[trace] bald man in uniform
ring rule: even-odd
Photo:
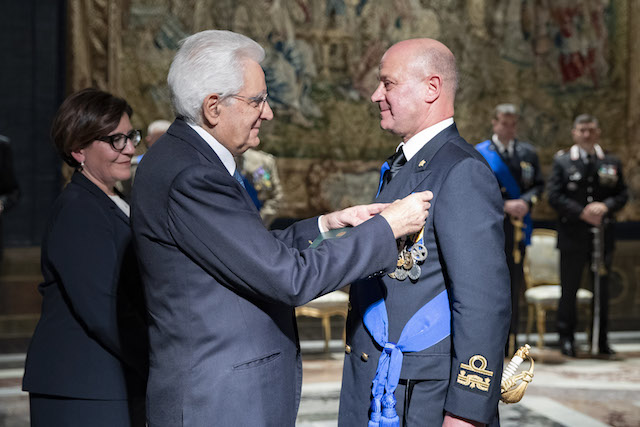
[[[398,260],[395,272],[355,283],[350,288],[351,309],[347,321],[347,341],[339,415],[339,426],[397,426],[482,425],[496,422],[504,350],[510,319],[510,293],[509,274],[504,254],[503,203],[496,178],[484,158],[459,135],[453,119],[457,76],[455,57],[445,45],[433,39],[414,39],[396,43],[383,55],[379,71],[380,83],[370,99],[380,107],[381,127],[402,139],[394,155],[382,166],[377,202],[387,202],[427,188],[433,192],[430,213],[422,232],[398,241]]]

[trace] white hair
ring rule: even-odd
[[[171,125],[171,122],[166,120],[156,120],[152,122],[148,125],[147,131],[147,135],[150,135],[154,133],[159,132],[165,133]]]
[[[514,104],[506,103],[502,103],[504,104],[500,104],[495,107],[494,117],[497,118],[500,114],[509,115],[519,116],[518,109]]]
[[[172,102],[176,114],[193,124],[202,124],[202,118],[201,113],[202,103],[207,95],[214,93],[218,94],[222,97],[238,93],[242,88],[244,81],[244,64],[246,60],[252,60],[259,63],[263,60],[265,55],[264,50],[259,44],[246,36],[228,31],[218,30],[207,30],[192,35],[183,40],[180,48],[176,54],[169,70],[168,79]]]

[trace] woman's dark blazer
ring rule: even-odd
[[[54,204],[42,245],[42,273],[45,281],[38,288],[43,297],[42,312],[28,351],[22,389],[34,393],[88,399],[120,400],[144,395],[148,368],[148,344],[143,295],[131,239],[129,219],[107,195],[81,173],[77,172]]]

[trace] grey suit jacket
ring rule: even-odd
[[[309,244],[318,234],[317,219],[302,221],[283,231],[273,233],[266,230],[248,194],[228,172],[215,153],[200,136],[181,119],[177,119],[168,131],[145,155],[137,171],[132,200],[132,222],[150,318],[150,370],[147,394],[149,426],[294,426],[301,386],[301,362],[293,307],[366,276],[387,271],[395,265],[396,251],[393,233],[384,218],[378,216],[353,229],[343,238],[326,241],[317,249],[308,249]]]
[[[451,318],[451,335],[423,351],[404,354],[400,378],[441,384],[432,388],[429,393],[411,398],[408,412],[420,420],[417,425],[434,425],[441,422],[445,410],[473,420],[490,422],[497,413],[504,348],[510,320],[510,283],[504,252],[503,211],[499,187],[492,171],[478,152],[459,136],[454,124],[434,137],[406,164],[383,190],[376,201],[386,202],[418,191],[431,190],[434,195],[425,227],[424,242],[428,250],[428,257],[422,266],[422,274],[416,283],[395,280],[387,276],[361,281],[351,286],[350,297],[352,308],[347,320],[347,342],[352,351],[346,355],[340,405],[339,426],[362,426],[367,424],[371,393],[371,386],[381,349],[374,341],[364,325],[362,316],[370,305],[381,298],[385,299],[389,320],[389,341],[396,343],[406,323],[418,310],[446,289],[450,300]],[[487,392],[459,382],[458,376],[471,357],[479,355],[487,360],[486,370],[493,372]],[[400,403],[403,397],[400,386],[394,394]],[[402,419],[403,405],[396,407]]]

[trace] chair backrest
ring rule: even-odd
[[[555,285],[560,284],[559,265],[560,267],[560,255],[557,247],[557,232],[554,230],[538,228],[533,230],[531,238],[531,243],[526,249],[526,253],[523,266],[525,275],[525,279],[527,288],[540,285]]]

